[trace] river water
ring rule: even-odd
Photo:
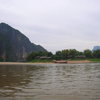
[[[0,65],[0,100],[100,100],[100,63],[91,63],[89,64],[39,64],[21,65]]]

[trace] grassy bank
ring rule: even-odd
[[[99,63],[100,61],[100,59],[87,59],[90,61]]]
[[[35,59],[29,62],[36,63],[49,63],[54,61],[50,59],[51,60],[48,60],[44,59],[46,60]]]
[[[68,59],[71,61],[80,61],[87,60],[93,62],[100,62],[100,59],[95,58],[91,58],[89,59]]]
[[[39,59],[35,59],[29,62],[34,63],[52,63],[53,61],[53,59],[45,59],[43,60]],[[66,59],[66,61],[82,61],[86,60],[97,63],[100,63],[100,59]]]

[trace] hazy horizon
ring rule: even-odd
[[[100,27],[99,29],[100,23],[100,5],[99,7],[100,1],[98,0],[73,0],[25,0],[10,0],[8,1],[4,0],[0,0],[0,14],[1,14],[0,18],[0,22],[2,22],[6,23],[22,32],[25,35],[29,38],[31,42],[41,45],[49,51],[55,52],[56,51],[64,49],[74,49],[74,48],[80,51],[82,51],[86,49],[91,49],[96,45],[100,45],[99,36],[100,38]]]

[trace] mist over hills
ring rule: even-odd
[[[4,23],[0,23],[0,59],[3,59],[3,61],[24,61],[26,59],[27,55],[31,53],[31,52],[44,51],[48,51],[40,45],[37,45],[33,43],[31,43],[29,39],[23,34],[18,30],[15,29],[8,25],[9,24]]]

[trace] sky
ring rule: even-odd
[[[30,41],[36,44],[40,44],[41,45],[49,51],[55,52],[59,50],[66,49],[74,49],[74,48],[80,51],[82,51],[86,49],[91,49],[94,47],[92,46],[100,45],[100,0],[0,0],[0,22],[2,22],[6,23],[19,30],[30,39]]]

